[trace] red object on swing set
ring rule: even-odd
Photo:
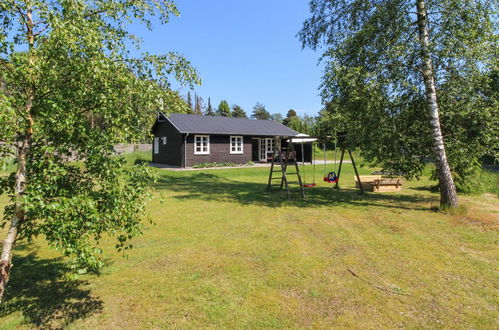
[[[335,172],[330,172],[327,176],[323,178],[324,181],[330,183],[337,183],[339,179],[336,174]]]

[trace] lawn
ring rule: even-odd
[[[342,190],[336,191],[323,182],[307,191],[307,200],[300,200],[295,192],[293,201],[288,201],[283,193],[265,193],[268,168],[248,168],[179,172],[159,170],[161,176],[148,209],[154,224],[146,224],[144,235],[134,239],[134,248],[126,259],[112,250],[113,242],[103,242],[107,263],[102,276],[86,275],[72,280],[57,253],[47,248],[41,239],[30,245],[21,244],[17,247],[7,301],[0,309],[0,328],[58,327],[107,329],[172,327],[177,328],[380,328],[493,328],[497,326],[497,246],[498,196],[487,194],[461,197],[463,208],[451,213],[436,212],[439,196],[428,189],[432,183],[426,179],[408,183],[400,194],[360,194],[353,188],[353,171],[349,163],[343,169]],[[363,174],[371,173],[372,169],[361,168]]]

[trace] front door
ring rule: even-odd
[[[258,153],[260,162],[266,162],[267,160],[267,156],[266,151],[267,153],[266,143],[266,139],[259,139],[259,151]]]
[[[259,139],[259,161],[263,162],[267,162],[268,156],[268,155],[273,153],[274,151],[275,143],[274,138],[261,138],[263,139]]]

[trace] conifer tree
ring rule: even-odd
[[[257,103],[253,108],[253,111],[251,117],[251,118],[261,120],[269,120],[271,119],[271,115],[270,114],[266,109],[264,105],[258,102]]]
[[[194,109],[193,113],[197,115],[202,115],[203,113],[202,108],[203,110],[203,99],[199,96],[196,93],[195,95],[195,102]]]
[[[191,95],[190,91],[188,91],[187,98],[187,104],[188,110],[188,114],[193,114],[194,112],[194,108]]]
[[[239,118],[247,118],[247,115],[245,111],[239,105],[235,104],[232,108],[232,117]]]
[[[217,115],[220,116],[227,117],[231,117],[231,111],[227,101],[226,100],[222,100],[219,105],[217,111]]]
[[[213,108],[212,107],[211,103],[211,99],[209,96],[208,100],[208,104],[205,112],[204,115],[209,116],[215,116],[215,112]]]

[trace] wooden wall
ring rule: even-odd
[[[182,166],[183,154],[183,137],[169,121],[165,121],[158,124],[154,132],[154,136],[160,138],[159,154],[154,154],[154,145],[152,151],[152,158],[153,162],[158,163],[176,166]],[[160,137],[167,137],[167,144],[163,145]],[[154,141],[151,143],[154,144]]]
[[[215,162],[219,163],[228,162],[239,164],[243,164],[252,160],[252,138],[247,136],[243,137],[243,154],[230,154],[230,136],[226,135],[210,135],[210,154],[206,155],[194,155],[194,134],[190,134],[187,138],[186,166],[191,166],[198,163]]]

